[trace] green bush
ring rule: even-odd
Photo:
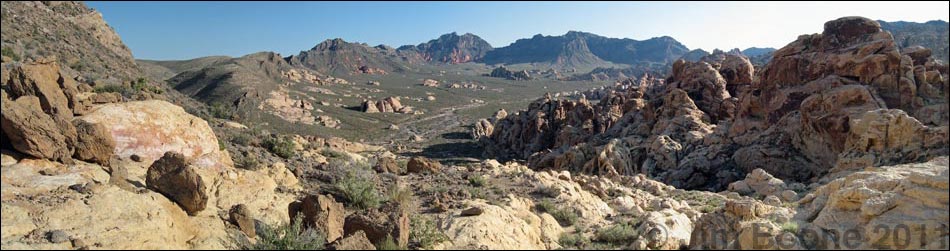
[[[549,199],[543,199],[543,200],[539,202],[536,206],[537,210],[542,213],[550,213],[556,211],[557,209],[553,202]]]
[[[376,190],[375,182],[367,171],[363,170],[350,168],[346,170],[344,176],[336,182],[335,187],[340,191],[347,201],[349,205],[361,209],[366,209],[378,207],[381,201],[381,199]]]
[[[563,226],[571,226],[576,224],[578,217],[577,213],[569,208],[564,209],[559,209],[549,213]]]
[[[616,245],[623,245],[628,244],[635,238],[639,235],[634,224],[626,223],[619,223],[596,231],[595,236],[598,241],[604,242]]]
[[[793,234],[797,234],[799,231],[799,224],[795,222],[790,221],[782,224],[781,227],[782,231]]]
[[[571,226],[575,224],[579,216],[572,209],[568,208],[559,208],[549,199],[543,199],[535,206],[538,212],[551,214],[562,226]]]
[[[7,47],[3,47],[2,50],[2,56],[6,56],[9,57],[15,61],[20,61],[20,56],[15,53],[12,48]]]
[[[231,119],[234,114],[234,112],[230,110],[226,104],[220,103],[217,102],[212,104],[209,107],[209,112],[213,117],[221,119]]]
[[[566,248],[571,247],[579,247],[589,245],[591,241],[586,238],[580,233],[569,234],[564,232],[559,238],[558,243],[562,246]]]
[[[480,175],[471,175],[468,180],[470,185],[474,186],[475,187],[481,187],[485,186],[486,182],[487,182],[485,178]]]
[[[267,150],[276,155],[285,159],[291,158],[296,155],[295,147],[293,142],[285,137],[278,136],[276,137],[269,137],[264,140],[263,145]]]
[[[248,170],[256,170],[260,169],[260,161],[254,156],[249,154],[246,156],[242,154],[240,154],[235,160],[235,165],[236,167]]]
[[[417,242],[422,249],[430,249],[434,245],[448,240],[447,236],[439,230],[434,221],[423,216],[419,215],[413,215],[410,219],[410,241]]]
[[[116,93],[125,94],[129,92],[129,89],[123,86],[119,85],[101,85],[103,86],[98,86],[94,88],[94,92],[99,93],[109,93],[111,92]]]
[[[298,216],[291,224],[282,225],[275,228],[263,223],[258,232],[258,239],[256,243],[252,245],[245,244],[242,249],[249,250],[322,250],[325,244],[325,240],[319,231],[308,228],[304,229],[302,222],[302,217]]]
[[[235,144],[243,146],[248,146],[255,145],[256,143],[256,139],[250,135],[241,133],[236,135],[232,136],[230,141]]]
[[[321,151],[321,155],[331,159],[342,159],[347,157],[349,156],[344,153],[330,148],[325,148]]]

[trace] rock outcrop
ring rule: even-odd
[[[749,60],[737,52],[709,54],[697,62],[676,61],[669,78],[664,81],[624,82],[600,93],[600,102],[593,104],[584,97],[574,100],[558,100],[549,95],[530,104],[528,109],[496,121],[478,121],[472,133],[489,155],[504,159],[526,159],[533,168],[566,170],[605,175],[634,175],[642,173],[680,188],[722,190],[754,169],[762,169],[780,179],[793,182],[813,182],[826,174],[865,167],[924,161],[930,157],[947,154],[946,91],[938,91],[947,81],[946,67],[924,58],[927,53],[912,51],[901,52],[892,39],[876,22],[864,18],[847,17],[827,22],[823,34],[805,35],[774,53],[775,57],[756,74]]]
[[[394,202],[390,202],[385,204],[378,208],[374,208],[352,214],[346,217],[344,225],[344,236],[348,237],[358,233],[363,232],[371,243],[381,243],[390,237],[399,247],[407,247],[409,239],[410,229],[409,215],[407,211],[401,209],[398,204]]]
[[[409,106],[405,106],[401,104],[399,97],[389,97],[379,100],[364,100],[361,106],[360,111],[367,113],[402,113],[409,114],[413,113],[413,108]]]
[[[503,66],[499,66],[493,70],[489,75],[491,77],[502,78],[510,80],[530,80],[531,78],[530,74],[526,70],[518,71],[512,71]]]

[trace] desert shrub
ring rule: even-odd
[[[246,134],[240,133],[242,134],[237,134],[233,136],[232,136],[230,141],[235,144],[243,146],[250,146],[254,144],[255,142],[255,138],[248,134]]]
[[[604,242],[616,245],[623,245],[628,243],[639,235],[634,224],[626,223],[620,223],[604,228],[600,229],[596,231],[595,236],[598,241]]]
[[[348,157],[349,156],[344,153],[330,148],[325,148],[321,151],[321,155],[331,159],[340,159]]]
[[[3,47],[2,50],[2,56],[10,57],[14,61],[20,61],[20,56],[15,53],[12,48],[7,47]]]
[[[285,159],[293,157],[296,153],[294,143],[289,139],[285,137],[278,136],[276,137],[270,137],[266,138],[263,142],[263,146],[269,151],[274,154]]]
[[[229,119],[233,116],[234,112],[229,109],[226,104],[221,103],[218,102],[211,104],[208,109],[212,116],[216,118],[223,119]]]
[[[556,211],[557,209],[553,202],[549,199],[543,199],[543,200],[539,202],[536,206],[537,210],[542,213],[550,213]]]
[[[413,191],[408,187],[399,186],[396,182],[393,182],[388,189],[387,200],[398,204],[400,209],[411,212],[414,207],[415,200]]]
[[[134,91],[138,92],[149,89],[149,87],[147,84],[147,79],[143,77],[138,77],[133,83],[132,81],[131,87]]]
[[[407,248],[405,247],[399,246],[392,237],[393,236],[387,236],[387,238],[382,241],[381,242],[376,244],[377,250],[407,250]]]
[[[273,227],[267,224],[261,224],[258,233],[258,241],[254,244],[245,244],[242,249],[249,250],[322,250],[325,244],[325,240],[319,231],[309,228],[304,228],[302,222],[302,217],[298,216],[292,223]]]
[[[349,205],[361,209],[376,208],[382,200],[376,190],[376,185],[370,173],[364,170],[349,168],[345,172],[342,178],[335,183],[335,187],[339,190],[347,201]]]
[[[551,214],[562,226],[572,226],[577,222],[578,216],[576,212],[569,208],[560,208],[555,205],[550,199],[543,199],[535,206],[538,212]]]
[[[559,188],[550,186],[540,185],[542,186],[539,186],[536,192],[537,193],[546,197],[555,198],[559,195],[560,195],[560,191]]]
[[[120,85],[103,85],[101,86],[97,86],[94,88],[94,92],[99,93],[108,93],[112,92],[117,93],[124,94],[129,92],[128,88],[125,87]]]
[[[487,182],[485,178],[483,176],[479,175],[471,175],[468,180],[470,185],[474,186],[475,187],[481,187],[485,186],[486,182]]]
[[[578,218],[578,214],[570,208],[561,209],[555,210],[552,212],[548,212],[563,226],[571,226],[576,224]]]
[[[245,155],[240,153],[237,158],[234,159],[235,165],[236,167],[248,170],[259,170],[261,162],[253,155],[249,154]]]
[[[565,248],[570,247],[576,247],[585,246],[591,242],[580,233],[575,233],[571,234],[567,233],[562,233],[558,240],[558,243]]]
[[[793,234],[797,234],[799,231],[799,224],[795,222],[789,221],[789,222],[782,223],[780,227],[782,231]]]
[[[439,230],[434,221],[421,215],[413,215],[410,219],[410,241],[413,241],[419,244],[422,249],[430,249],[435,244],[449,240],[447,236]]]

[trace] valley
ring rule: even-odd
[[[509,45],[492,45],[475,34],[451,31],[415,45],[374,45],[332,37],[288,56],[266,50],[239,56],[209,56],[178,60],[137,59],[104,15],[85,2],[2,2],[2,139],[0,143],[2,249],[447,250],[487,250],[930,249],[947,249],[950,202],[950,132],[947,21],[889,22],[851,15],[832,19],[778,48],[690,49],[671,35],[645,39],[615,38],[579,31],[517,39]],[[859,237],[841,240],[842,232]]]

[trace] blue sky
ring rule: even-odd
[[[691,49],[700,48],[705,50],[756,47],[781,47],[794,40],[799,34],[821,33],[823,23],[839,17],[857,15],[888,21],[909,21],[950,20],[950,2],[793,2],[787,3],[765,2],[97,2],[86,3],[101,12],[105,20],[117,31],[136,58],[170,60],[216,55],[239,56],[260,51],[274,51],[286,56],[311,48],[323,40],[338,37],[348,41],[363,42],[373,45],[384,44],[395,47],[424,42],[449,32],[474,33],[498,48],[522,38],[528,38],[536,34],[561,35],[570,30],[584,31],[610,37],[641,39],[663,36],[673,37]]]

